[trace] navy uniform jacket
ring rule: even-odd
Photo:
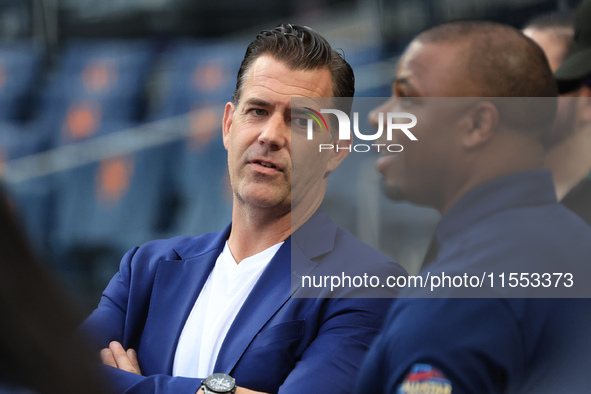
[[[239,386],[270,393],[344,393],[353,391],[361,360],[381,326],[392,299],[346,298],[348,289],[338,295],[343,298],[297,298],[301,276],[349,270],[379,275],[406,274],[402,268],[332,223],[324,213],[318,212],[284,243],[267,267],[243,305],[228,332],[217,359],[214,371],[231,374]],[[127,253],[121,262],[120,269],[106,289],[98,307],[85,322],[83,328],[94,336],[98,349],[105,347],[113,340],[121,342],[124,348],[136,348],[143,377],[109,367],[104,368],[112,378],[115,392],[138,393],[195,393],[204,377],[198,379],[171,377],[174,356],[179,337],[186,320],[229,235],[230,225],[224,232],[196,237],[182,237],[150,242]]]
[[[561,201],[562,204],[574,212],[589,224],[591,225],[591,172],[573,188],[568,193]]]
[[[396,300],[387,317],[383,333],[377,338],[364,363],[357,387],[357,393],[431,392],[436,393],[530,393],[584,392],[589,389],[591,342],[591,304],[589,299],[511,298],[517,296],[561,296],[568,294],[551,287],[507,290],[508,275],[512,272],[572,272],[581,295],[588,296],[590,285],[588,272],[591,267],[591,228],[556,201],[550,171],[538,170],[503,177],[472,190],[459,200],[443,218],[435,231],[440,250],[435,259],[422,274],[461,274],[465,272],[494,272],[497,281],[494,289],[498,297],[473,299],[469,297],[492,293],[442,291],[437,295],[462,298],[401,298]],[[498,277],[504,271],[506,275],[505,290],[501,289]]]

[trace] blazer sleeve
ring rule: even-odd
[[[158,265],[162,260],[178,260],[179,257],[174,248],[178,244],[184,242],[188,237],[177,237],[166,240],[155,240],[129,250],[122,258],[119,269],[104,291],[98,306],[93,312],[83,323],[81,328],[99,350],[108,346],[111,341],[118,341],[126,347],[136,348],[142,333],[149,309],[152,290]]]
[[[326,314],[318,335],[306,350],[279,390],[279,394],[302,394],[353,393],[360,365],[373,340],[379,331],[384,317],[391,303],[392,299],[330,299],[326,307]],[[175,393],[182,394],[194,394],[200,386],[202,378],[193,378],[173,377],[166,375],[155,375],[144,377],[111,367],[103,366],[111,382],[112,392],[130,394],[152,393],[157,394]]]
[[[452,393],[489,393],[512,392],[507,385],[510,380],[517,382],[522,381],[524,368],[527,364],[526,349],[516,315],[505,299],[417,298],[404,298],[397,301],[387,317],[384,332],[379,336],[364,363],[358,385],[358,393],[362,393],[364,385],[385,393],[395,393],[408,377],[412,366],[419,364],[426,364],[440,371],[444,376],[437,377],[450,382]],[[511,299],[520,304],[522,299]]]
[[[138,305],[147,299],[153,282],[154,265],[146,256],[154,256],[151,244],[141,248],[135,248],[126,253],[121,262],[119,271],[112,279],[104,291],[97,309],[86,319],[82,326],[83,333],[89,337],[97,352],[101,349],[107,347],[111,341],[117,341],[123,343],[125,348],[134,347],[133,338],[139,338],[138,331],[143,326],[142,322],[146,320],[141,316],[147,313],[148,305]],[[194,378],[174,377],[160,374],[148,376],[141,376],[112,367],[102,365],[102,369],[111,393],[141,394],[146,393],[163,394],[168,393],[193,394],[199,389],[202,379]]]
[[[131,281],[131,263],[134,256],[139,248],[136,247],[127,252],[122,259],[119,271],[111,280],[107,287],[104,291],[98,306],[92,313],[83,323],[81,327],[83,333],[88,336],[91,342],[97,350],[107,347],[111,341],[116,341],[123,342],[123,338],[128,307]]]
[[[110,381],[109,387],[111,393],[134,394],[143,394],[147,393],[158,394],[195,394],[199,388],[203,379],[197,378],[174,377],[160,374],[145,377],[118,369],[113,367],[103,366],[105,374]]]
[[[329,299],[326,316],[321,326],[318,335],[304,353],[279,390],[279,394],[349,393],[353,392],[361,363],[373,340],[380,330],[384,319],[393,299],[345,299]]]

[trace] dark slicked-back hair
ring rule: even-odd
[[[464,44],[468,47],[464,53],[464,62],[466,78],[478,84],[482,91],[481,97],[556,97],[558,93],[556,84],[544,53],[538,45],[515,28],[498,23],[477,21],[462,21],[443,24],[430,29],[420,34],[415,40],[424,43],[439,43]]]
[[[331,72],[333,97],[353,97],[355,91],[354,84],[354,74],[351,67],[340,54],[336,52],[322,36],[307,27],[289,24],[282,24],[271,30],[265,30],[258,34],[248,47],[238,73],[236,87],[233,97],[234,104],[238,105],[245,79],[252,64],[262,55],[270,55],[282,62],[288,67],[295,70],[314,70],[326,68]]]

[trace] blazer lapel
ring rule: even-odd
[[[293,234],[291,255],[292,259],[291,268],[291,294],[293,295],[301,286],[302,277],[310,274],[318,265],[314,260],[315,258],[330,252],[333,250],[335,241],[337,227],[320,208],[304,225]]]
[[[316,268],[317,264],[312,259],[323,254],[330,252],[334,246],[336,227],[330,220],[326,214],[319,210],[291,237],[287,239],[266,268],[240,310],[228,332],[217,358],[214,372],[231,373],[250,343],[263,327],[288,300],[297,289],[301,280],[301,276],[307,274]]]
[[[202,251],[198,255],[180,260],[161,261],[157,269],[146,326],[153,330],[145,333],[144,337],[152,342],[148,348],[155,353],[148,359],[155,360],[155,371],[166,371],[171,374],[176,349],[181,332],[198,296],[211,272],[227,238],[229,229],[218,234],[211,240],[203,245],[187,245],[187,250],[177,252],[181,258],[191,254],[196,250]]]
[[[291,241],[289,237],[278,251],[262,274],[237,315],[228,332],[217,358],[214,372],[230,373],[250,343],[256,335],[268,321],[290,297],[290,257]]]

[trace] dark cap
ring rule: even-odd
[[[555,77],[558,83],[560,92],[565,93],[579,86],[582,80],[587,76],[591,74],[591,0],[583,0],[576,12],[575,17],[575,29],[574,44],[571,51],[563,63],[555,73]]]

